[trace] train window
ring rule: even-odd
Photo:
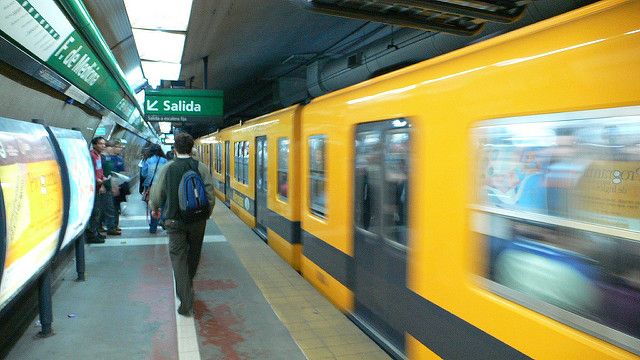
[[[377,131],[369,131],[356,134],[356,183],[355,188],[356,194],[355,209],[355,217],[356,225],[362,229],[379,234],[381,199],[380,193],[382,186],[382,163],[383,141],[381,132]]]
[[[235,146],[235,155],[234,159],[235,165],[235,171],[234,175],[236,180],[237,181],[243,184],[248,184],[248,174],[249,152],[249,141],[244,141],[242,142],[236,142],[234,146]]]
[[[383,231],[385,239],[407,246],[408,189],[409,147],[409,134],[408,129],[389,130],[385,134],[385,142],[384,165],[385,170],[383,191],[384,193],[383,217],[384,221]]]
[[[240,157],[240,142],[235,142],[234,145],[234,176],[236,181],[240,181],[240,175],[241,169],[239,161]]]
[[[544,314],[640,354],[640,109],[631,115],[628,108],[537,116],[488,122],[473,130],[473,140],[477,155],[476,170],[475,202],[472,222],[474,230],[482,240],[487,258],[483,276],[491,290]]]
[[[312,213],[325,218],[327,214],[326,205],[326,169],[325,165],[326,157],[326,135],[317,135],[309,137],[309,147],[310,159],[309,163],[310,173],[310,182],[309,186],[310,192],[310,209]]]
[[[288,198],[288,179],[289,165],[288,167],[289,159],[289,138],[278,138],[278,156],[277,160],[278,164],[277,169],[277,189],[278,195],[280,199],[285,200]]]

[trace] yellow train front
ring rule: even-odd
[[[305,278],[397,358],[521,358],[574,359],[637,358],[640,353],[640,15],[640,2],[614,0],[601,2],[315,99],[308,105],[286,109],[211,135],[219,142],[225,135],[232,153],[231,208],[250,226],[268,233],[269,245],[302,273]],[[293,234],[290,239],[266,214],[276,213],[278,221],[294,233],[300,220],[302,254]]]

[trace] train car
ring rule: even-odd
[[[228,135],[233,161],[230,168],[233,175],[231,182],[232,197],[231,208],[247,225],[251,227],[286,261],[296,269],[300,269],[300,255],[301,251],[300,240],[298,167],[294,165],[299,163],[298,139],[299,133],[299,106],[294,106],[248,121],[244,124],[224,129],[217,135],[216,142],[222,145],[222,137]]]
[[[309,281],[397,358],[466,358],[631,359],[640,355],[640,10],[640,1],[603,1],[315,99],[301,110],[301,218],[303,251],[300,270]]]

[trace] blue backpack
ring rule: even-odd
[[[179,184],[178,196],[180,216],[184,223],[192,223],[198,221],[205,220],[209,218],[211,211],[211,206],[206,195],[205,187],[197,167],[198,165],[197,161],[189,159],[192,166],[195,161],[196,166],[196,170],[189,170],[184,173]]]

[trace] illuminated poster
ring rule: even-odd
[[[69,208],[69,217],[67,222],[67,226],[61,248],[65,247],[83,231],[89,220],[93,206],[95,189],[95,175],[87,143],[80,132],[72,130],[49,127],[56,138],[62,152],[68,171],[68,179],[70,191]]]
[[[46,265],[55,253],[62,221],[62,192],[60,172],[47,132],[41,125],[0,118],[0,184],[2,189],[6,214],[6,254],[2,279],[0,286],[0,309],[4,307],[37,272]]]

